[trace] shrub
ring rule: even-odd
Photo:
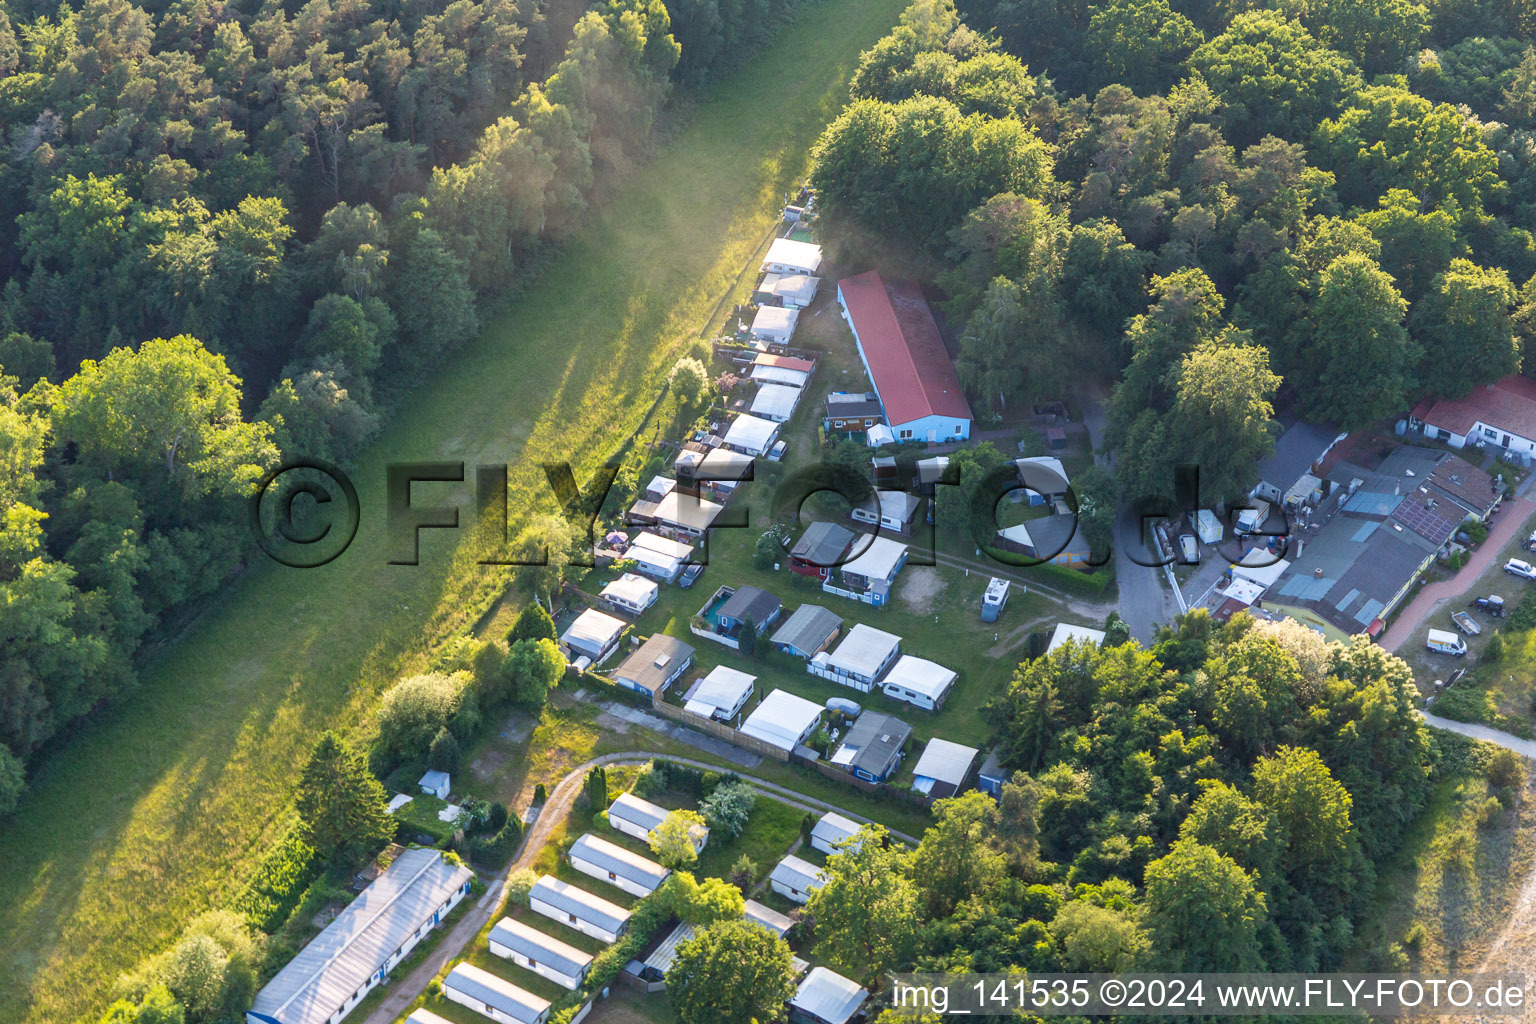
[[[498,832],[504,827],[509,819],[509,813],[506,805],[498,801],[491,803],[487,819],[487,828],[493,832]]]
[[[652,761],[640,769],[633,786],[633,791],[637,796],[648,798],[657,795],[666,789],[666,778],[664,769],[659,767],[657,761]]]
[[[286,920],[317,873],[319,865],[314,850],[304,842],[299,825],[292,825],[263,857],[250,881],[234,900],[232,909],[243,916],[252,926],[270,934]]]
[[[460,760],[460,751],[458,742],[450,731],[445,727],[440,728],[430,744],[428,756],[428,766],[435,770],[451,773],[458,772]]]
[[[530,868],[523,868],[513,873],[510,877],[508,883],[507,897],[509,905],[527,906],[532,889],[538,881],[539,874]]]
[[[547,793],[545,784],[541,782],[536,785],[534,793],[533,802],[536,804],[541,805],[545,803],[547,799]]]
[[[536,602],[532,602],[522,610],[507,636],[507,641],[509,645],[525,639],[558,639],[558,633],[553,620],[547,611]]]
[[[1490,755],[1487,767],[1487,776],[1489,784],[1495,788],[1503,790],[1517,790],[1524,785],[1526,776],[1524,764],[1520,756],[1508,749],[1499,747]]]
[[[800,831],[803,839],[809,840],[816,823],[815,817],[808,811],[802,819]]]
[[[758,871],[758,867],[748,854],[743,853],[732,865],[729,876],[729,881],[744,893],[748,892],[755,881]]]
[[[520,830],[509,823],[493,835],[476,839],[470,844],[469,851],[471,860],[482,866],[490,868],[501,868],[507,863],[516,849],[521,837]]]
[[[1415,950],[1419,950],[1428,939],[1428,931],[1425,925],[1419,921],[1415,921],[1406,931],[1402,940],[1404,945]]]
[[[464,674],[450,676],[439,673],[429,673],[403,679],[386,690],[381,699],[378,722],[380,743],[390,752],[400,758],[418,757],[427,750],[438,732],[452,720],[459,708],[460,693],[468,676]]]
[[[1486,644],[1481,657],[1484,662],[1495,663],[1502,660],[1505,654],[1505,644],[1501,632],[1495,631],[1491,636]]]
[[[701,803],[700,809],[706,822],[714,835],[726,840],[737,838],[745,828],[756,799],[756,792],[750,785],[739,779],[734,779],[718,785],[713,793]]]

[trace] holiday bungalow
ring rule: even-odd
[[[751,300],[757,305],[780,306],[799,310],[808,307],[814,299],[820,284],[820,277],[797,273],[766,273],[759,283]]]
[[[423,794],[430,795],[446,801],[450,795],[451,777],[449,773],[439,770],[428,770],[418,781],[418,786]]]
[[[1000,798],[1002,786],[1007,782],[1010,776],[1002,764],[1001,750],[994,749],[988,755],[978,773],[977,788],[996,798]]]
[[[760,267],[760,272],[787,275],[798,274],[812,276],[818,274],[822,265],[822,251],[820,245],[783,237],[773,239]]]
[[[631,793],[624,793],[612,802],[608,809],[609,824],[617,830],[640,840],[648,842],[651,832],[664,822],[670,811]],[[696,852],[701,852],[707,843],[709,832],[708,827],[698,826],[693,831],[693,845]]]
[[[583,833],[570,848],[568,860],[572,867],[586,875],[604,881],[634,896],[646,896],[660,886],[671,873],[668,869],[647,858],[588,833]]]
[[[789,1024],[848,1024],[858,1016],[870,993],[854,982],[824,967],[816,967],[806,977],[789,1003]]]
[[[730,636],[738,636],[750,623],[759,636],[780,617],[782,605],[778,597],[755,586],[743,585],[730,594],[726,601],[716,609],[715,615],[719,625],[719,631]]]
[[[884,415],[878,395],[871,393],[856,393],[832,392],[826,396],[823,426],[827,431],[849,433],[867,431],[873,427],[884,422]]]
[[[892,666],[881,681],[882,690],[886,695],[927,710],[939,710],[958,679],[956,672],[934,662],[909,655],[902,655]]]
[[[973,417],[929,306],[916,282],[887,282],[875,270],[839,281],[838,300],[855,338],[857,350],[882,405],[885,420],[897,441],[955,442],[969,438]]]
[[[866,710],[849,728],[839,746],[829,759],[831,764],[845,769],[857,777],[873,783],[883,782],[899,768],[905,745],[911,734],[911,727],[892,716]]]
[[[494,955],[507,959],[569,990],[576,990],[585,978],[592,962],[593,956],[530,926],[517,919],[504,917],[495,924],[488,938],[489,951]]]
[[[770,875],[770,885],[773,891],[794,902],[804,904],[809,900],[811,893],[822,886],[826,880],[825,872],[813,864],[793,855],[786,855],[775,867]]]
[[[616,649],[623,634],[628,627],[626,623],[610,615],[588,608],[581,613],[560,637],[560,643],[565,649],[570,660],[582,657],[588,658],[594,665],[602,662]]]
[[[813,827],[810,839],[812,848],[830,856],[841,851],[838,844],[854,840],[857,836],[860,829],[860,823],[835,812],[826,812]]]
[[[550,1002],[474,965],[461,962],[442,981],[442,994],[446,999],[468,1008],[501,1024],[545,1024],[549,1017]]]
[[[741,726],[740,732],[789,753],[807,740],[819,725],[823,711],[821,706],[784,690],[776,689],[769,693]]]
[[[403,852],[257,993],[246,1016],[247,1024],[335,1024],[353,1010],[467,894],[475,874],[461,864],[448,862],[438,850],[416,848]]]
[[[808,661],[826,649],[841,634],[843,619],[824,607],[810,604],[806,604],[799,607],[772,636],[771,643],[783,652]]]
[[[812,674],[866,693],[872,690],[880,677],[899,655],[901,638],[895,635],[859,622],[854,625],[835,650],[816,654],[808,663],[808,671]]]
[[[789,568],[796,574],[824,579],[832,567],[839,566],[855,539],[854,532],[838,524],[826,521],[816,521],[809,525],[790,551]]]
[[[849,515],[853,520],[904,536],[910,535],[922,499],[916,495],[900,490],[880,490],[872,492],[876,500],[867,504],[862,503],[853,507]]]
[[[679,491],[673,491],[665,496],[649,514],[655,525],[678,536],[693,539],[703,536],[723,510],[723,506],[707,499]]]
[[[755,691],[756,677],[724,665],[719,665],[714,668],[689,691],[683,706],[685,711],[709,719],[733,723]]]
[[[937,798],[952,796],[962,788],[979,753],[978,749],[935,737],[931,739],[914,768],[913,790]]]
[[[766,305],[759,307],[751,325],[750,332],[753,338],[762,343],[783,346],[787,346],[790,342],[796,327],[799,309]]]
[[[778,423],[784,423],[792,417],[802,393],[799,388],[781,384],[763,384],[759,389],[752,402],[749,410],[752,415]]]
[[[906,562],[908,551],[906,546],[887,537],[876,536],[864,547],[862,539],[854,545],[856,550],[862,549],[856,557],[841,566],[823,582],[823,589],[879,607],[888,601],[892,584]]]
[[[740,453],[752,456],[763,456],[771,449],[778,438],[779,424],[772,421],[748,414],[740,414],[733,420],[722,439],[724,446]]]
[[[1070,481],[1063,464],[1058,458],[1051,456],[1038,456],[1014,460],[1019,480],[1026,493],[1027,502],[1032,505],[1051,505],[1060,500],[1064,500],[1070,489]]]
[[[616,942],[627,926],[631,911],[551,875],[543,875],[530,890],[529,903],[530,909],[543,916],[605,943]]]
[[[1071,513],[1060,513],[1026,521],[999,531],[995,536],[997,548],[1004,552],[1013,552],[1032,562],[1071,566],[1086,565],[1091,556],[1091,549],[1080,528],[1078,517]]]
[[[656,632],[622,661],[611,677],[618,686],[646,696],[653,702],[690,668],[693,663],[695,651],[689,644],[661,632]]]
[[[635,571],[662,582],[674,582],[693,553],[692,544],[663,537],[653,532],[643,532],[636,536],[624,553],[625,558],[634,562]]]
[[[633,573],[625,573],[602,588],[599,596],[613,610],[620,613],[638,616],[654,604],[658,598],[659,588],[657,583]]]

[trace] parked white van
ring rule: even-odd
[[[1454,632],[1432,629],[1428,633],[1426,646],[1429,650],[1439,653],[1461,656],[1467,654],[1467,647],[1462,637]]]

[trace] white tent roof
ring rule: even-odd
[[[1236,600],[1245,605],[1251,606],[1264,592],[1265,587],[1247,579],[1237,578],[1232,581],[1225,590],[1220,592],[1225,599]]]
[[[936,737],[930,740],[914,769],[914,776],[931,779],[957,786],[963,782],[979,752],[978,748],[970,747]]]
[[[760,415],[770,419],[786,420],[793,414],[802,392],[797,388],[779,384],[763,384],[753,400],[750,411],[753,415]]]
[[[754,365],[751,371],[750,378],[754,381],[766,384],[776,384],[789,386],[795,388],[802,388],[808,380],[808,374],[803,371],[768,365]]]
[[[895,435],[889,426],[885,424],[875,424],[867,429],[867,442],[870,447],[878,447],[882,445],[893,443],[895,439]]]
[[[861,623],[853,625],[845,637],[828,657],[828,663],[850,674],[872,678],[902,641],[899,636]]]
[[[761,306],[754,317],[752,328],[753,333],[762,332],[777,334],[788,334],[793,332],[798,319],[798,310],[789,307]]]
[[[723,439],[725,443],[745,450],[754,454],[761,454],[768,449],[780,426],[772,421],[745,414],[739,416],[732,422]]]
[[[1273,585],[1291,564],[1289,560],[1281,559],[1277,560],[1274,554],[1260,548],[1255,548],[1246,553],[1241,562],[1232,567],[1233,577],[1247,579],[1266,588]]]
[[[720,664],[701,680],[689,701],[689,710],[693,710],[692,705],[698,704],[707,709],[697,713],[708,715],[718,708],[734,708],[745,693],[751,692],[757,677]]]
[[[775,689],[758,706],[742,725],[741,732],[784,750],[792,750],[802,733],[819,718],[823,710],[821,706],[783,690]]]
[[[631,573],[625,573],[605,586],[601,592],[602,597],[635,604],[645,604],[658,593],[659,587],[655,582]]]
[[[820,269],[822,261],[821,247],[816,244],[792,240],[788,238],[776,238],[771,244],[763,262],[764,267],[775,264],[793,268],[813,274]]]
[[[1005,539],[1023,545],[1034,546],[1027,527],[1027,523],[1020,523],[998,531],[998,535]]]
[[[886,579],[907,551],[907,546],[886,537],[875,537],[866,549],[851,561],[845,564],[842,568],[845,573],[849,572],[875,579]],[[859,542],[855,541],[855,548],[859,547]]]
[[[677,560],[684,560],[693,553],[693,545],[666,538],[651,532],[641,532],[631,543],[629,551],[640,548],[659,553]]]
[[[598,648],[603,648],[626,628],[626,624],[621,620],[605,613],[592,609],[587,609],[581,613],[561,637],[562,641],[576,640]]]
[[[815,967],[801,984],[790,1005],[828,1024],[845,1024],[868,998],[868,992],[854,982],[824,967]]]
[[[942,696],[957,678],[957,673],[937,663],[910,655],[903,655],[894,663],[882,682],[886,684],[894,684],[932,699],[937,699]]]
[[[1100,645],[1104,640],[1106,635],[1104,631],[1087,627],[1063,623],[1058,623],[1053,631],[1051,639],[1046,651],[1047,655],[1069,640],[1076,641],[1081,644]]]

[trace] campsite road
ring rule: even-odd
[[[361,1024],[393,1024],[446,965],[457,959],[504,902],[512,873],[534,864],[557,824],[566,818],[592,767],[620,764],[641,764],[658,756],[704,770],[725,771],[733,770],[714,763],[640,751],[607,754],[576,766],[559,781],[530,830],[526,833],[516,858],[491,880],[486,892],[408,975],[392,984],[382,1001]],[[812,812],[836,812],[861,823],[872,823],[868,817],[738,771],[737,774],[762,792],[796,809]],[[915,846],[916,837],[891,829],[891,835]]]

